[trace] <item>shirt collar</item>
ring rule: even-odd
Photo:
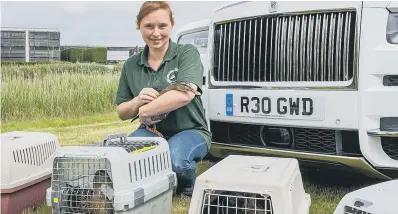
[[[168,61],[172,60],[177,54],[177,44],[170,39],[169,40],[169,45],[168,50],[167,50],[162,63]],[[143,65],[147,67],[150,67],[148,63],[148,56],[149,48],[146,44],[145,46],[139,57],[137,61],[138,64],[142,66]]]

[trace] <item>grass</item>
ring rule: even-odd
[[[118,120],[116,113],[110,113],[101,115],[79,118],[62,119],[27,122],[21,122],[7,123],[3,124],[2,132],[17,130],[50,132],[56,135],[60,142],[61,146],[82,145],[90,143],[102,141],[104,136],[108,134],[121,132],[130,133],[137,128],[137,124]],[[318,174],[312,175],[308,175],[304,174],[303,179],[306,192],[311,195],[311,214],[325,214],[332,213],[340,199],[348,192],[359,188],[362,185],[342,186],[336,186],[314,182],[312,178]],[[173,198],[173,203],[172,214],[187,214],[190,202],[187,200],[182,200],[177,198]],[[51,209],[44,204],[34,209],[28,210],[24,213],[35,214],[51,214]],[[213,165],[214,163],[207,161],[203,161],[198,165],[197,172],[198,175]]]
[[[100,112],[109,112],[113,111],[114,105],[113,105],[121,70],[119,65],[111,69],[104,65],[92,64],[54,63],[52,64],[22,65],[4,65],[1,69],[1,89],[2,93],[1,100],[2,104],[1,113],[1,117],[2,121],[32,120],[40,118],[73,117],[91,115]]]
[[[59,139],[61,146],[83,145],[102,141],[105,135],[110,134],[124,132],[129,134],[137,128],[137,124],[119,120],[114,110],[113,101],[116,93],[118,80],[121,69],[121,64],[112,67],[96,64],[52,63],[50,64],[20,65],[2,65],[1,72],[1,89],[2,93],[1,100],[1,116],[2,122],[1,131],[5,132],[17,130],[47,132],[55,134]],[[347,186],[338,186],[325,183],[322,179],[312,179],[319,177],[319,174],[309,174],[303,173],[305,191],[311,195],[311,214],[325,214],[332,213],[340,200],[346,193],[359,188],[362,184]],[[190,201],[174,198],[172,213],[179,214],[187,213]],[[36,208],[28,210],[24,213],[35,214],[51,214],[51,209],[44,204]],[[206,160],[198,164],[197,175],[215,164]]]

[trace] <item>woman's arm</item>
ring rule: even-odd
[[[195,96],[195,92],[197,91],[197,86],[194,84],[190,84],[193,90],[191,91],[185,91],[171,90],[165,93],[157,98],[151,102],[139,108],[139,113],[141,117],[150,117],[173,111],[184,106],[190,102]]]
[[[120,119],[123,120],[127,120],[132,118],[138,114],[139,113],[139,109],[141,106],[141,105],[138,100],[138,97],[136,97],[131,100],[120,104],[116,107],[116,110]]]
[[[157,91],[151,88],[144,88],[140,91],[138,95],[135,96],[132,92],[130,88],[129,82],[127,78],[126,69],[126,62],[123,66],[119,81],[115,102],[116,106],[116,111],[118,115],[121,120],[126,120],[135,117],[139,112],[139,108],[143,105],[152,101],[157,98],[159,94]]]
[[[144,105],[153,101],[158,97],[159,93],[155,90],[151,88],[143,88],[137,96],[130,100],[119,104],[116,109],[118,113],[120,119],[125,120],[135,117],[139,112],[139,108]]]
[[[181,50],[181,55],[178,60],[179,60],[178,65],[179,63],[177,78],[175,84],[184,84],[188,83],[192,90],[186,90],[182,91],[176,90],[171,90],[165,93],[146,105],[142,106],[139,110],[140,117],[147,117],[156,116],[165,113],[170,112],[182,107],[187,104],[195,97],[196,93],[201,93],[202,80],[203,76],[203,66],[201,62],[200,55],[197,49],[192,45],[184,45],[183,50]]]
[[[133,117],[138,114],[138,112],[140,105],[137,100],[137,99],[132,93],[129,87],[129,86],[126,73],[126,63],[124,63],[122,69],[121,74],[119,78],[119,82],[115,101],[116,107],[116,111],[118,115],[121,120],[126,120]]]

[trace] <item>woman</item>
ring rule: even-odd
[[[202,159],[207,153],[210,146],[211,136],[206,123],[203,106],[200,98],[202,84],[203,68],[198,50],[192,45],[183,45],[172,42],[170,38],[170,34],[174,25],[174,21],[170,7],[166,2],[145,2],[142,6],[137,17],[137,26],[146,45],[142,52],[128,58],[123,66],[116,98],[117,112],[122,121],[138,116],[141,123],[140,127],[129,136],[152,137],[158,136],[147,130],[144,125],[151,125],[156,124],[156,128],[165,138],[169,144],[173,171],[177,174],[178,182],[177,192],[185,196],[191,196],[195,181],[196,162]],[[159,96],[159,92],[172,84],[181,84],[188,83],[192,91],[185,91],[171,90]],[[167,114],[165,118],[152,121],[151,117]]]

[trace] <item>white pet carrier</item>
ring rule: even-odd
[[[52,187],[47,190],[47,204],[52,207],[54,213],[127,213],[142,214],[171,213],[172,201],[172,195],[177,183],[176,176],[171,167],[169,147],[167,141],[159,137],[127,137],[123,133],[106,137],[103,143],[92,146],[78,146],[61,148],[57,153],[53,165]]]
[[[60,147],[57,137],[49,133],[17,131],[14,131],[1,134],[1,213],[20,213],[24,210],[32,206],[38,205],[46,201],[46,190],[50,185],[52,166],[52,162],[56,149]]]
[[[356,213],[365,214],[394,214],[398,213],[398,207],[397,209],[398,199],[397,195],[398,189],[398,180],[391,180],[366,187],[353,191],[345,195],[340,201],[335,209],[334,214],[358,214]]]
[[[189,214],[227,213],[232,214],[244,214],[248,213],[265,214],[308,214],[311,202],[310,197],[304,190],[297,160],[288,158],[281,158],[250,156],[230,155],[200,175],[196,181],[192,198],[190,205]]]

